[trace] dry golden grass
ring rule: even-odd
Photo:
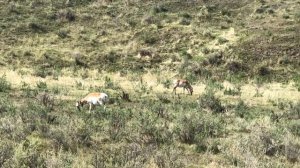
[[[142,75],[128,74],[126,76],[122,76],[118,73],[106,73],[104,72],[100,73],[96,70],[88,72],[88,78],[84,79],[72,76],[71,72],[67,70],[62,71],[63,76],[59,76],[58,80],[54,80],[51,76],[44,78],[33,76],[31,74],[31,70],[25,69],[29,73],[22,75],[16,71],[3,68],[0,71],[0,75],[6,75],[8,81],[12,84],[13,88],[20,88],[24,82],[34,87],[35,87],[38,82],[46,82],[48,87],[53,87],[57,86],[69,89],[69,95],[64,98],[75,99],[71,96],[79,96],[88,92],[89,87],[103,87],[105,82],[105,77],[110,78],[113,83],[118,85],[124,90],[130,93],[134,92],[134,88],[142,81],[145,86],[152,89],[152,96],[158,93],[166,93],[172,94],[172,84],[169,89],[165,88],[161,82],[168,79],[172,81],[176,78],[176,74],[169,71],[160,72],[159,74],[149,73],[151,72]],[[271,101],[285,100],[295,102],[299,101],[300,97],[300,93],[297,89],[293,87],[293,83],[286,84],[274,83],[266,84],[259,86],[249,83],[251,84],[245,84],[241,86],[241,96],[236,96],[224,95],[222,90],[215,93],[222,99],[227,101],[240,99],[251,105],[259,105],[266,106],[271,105]],[[198,82],[192,85],[194,89],[194,94],[192,97],[196,98],[205,92],[206,85],[200,82]],[[226,88],[233,88],[236,86],[226,81],[221,84]],[[81,82],[83,86],[83,90],[76,89],[76,82]],[[182,89],[178,89],[178,93],[182,93]],[[260,95],[256,97],[257,91]],[[86,70],[82,70],[83,73]]]

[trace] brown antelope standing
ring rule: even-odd
[[[80,106],[82,107],[83,105],[88,104],[89,104],[89,111],[90,113],[92,109],[93,109],[95,105],[99,104],[100,105],[104,105],[104,109],[106,108],[105,105],[106,102],[108,102],[108,98],[109,99],[107,94],[105,93],[93,92],[95,93],[90,93],[86,96],[80,100],[76,102],[76,106],[80,112]]]
[[[181,79],[176,79],[178,80],[174,80],[173,85],[174,83],[173,92],[175,92],[175,96],[176,94],[176,88],[178,87],[182,87],[183,89],[183,93],[185,90],[186,89],[192,96],[193,90],[193,89],[189,82],[187,80]]]

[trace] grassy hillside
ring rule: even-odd
[[[194,1],[94,0],[34,0],[30,1],[12,0],[0,2],[0,167],[247,167],[299,167],[300,145],[300,73],[300,0],[217,0],[213,1],[199,0]],[[102,107],[97,107],[91,114],[86,107],[80,113],[75,107],[75,102],[90,92],[106,92],[111,98],[105,111]],[[172,94],[172,80],[178,77],[189,79],[194,89],[194,95],[188,95],[178,88],[179,95]]]
[[[191,78],[214,78],[222,80],[237,77],[244,79],[259,77],[280,81],[297,78],[299,70],[299,23],[300,17],[298,1],[216,1],[212,2],[200,1],[183,2],[177,1],[68,1],[44,1],[21,1],[1,2],[1,56],[1,64],[8,67],[31,67],[32,64],[36,64],[36,71],[43,71],[44,75],[51,75],[51,69],[69,68],[74,71],[82,67],[90,69],[96,69],[114,72],[125,71],[141,72],[157,68],[171,70],[183,76],[187,76]],[[139,59],[139,52],[145,50],[149,52],[154,56],[149,60]]]

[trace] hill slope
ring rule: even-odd
[[[300,16],[299,12],[300,5],[298,1],[205,1],[192,1],[188,2],[174,1],[85,1],[21,1],[1,2],[1,51],[1,64],[8,67],[30,67],[34,64],[37,69],[42,69],[47,72],[54,68],[65,68],[77,69],[81,67],[92,69],[96,69],[116,72],[121,70],[138,72],[156,68],[173,70],[189,78],[204,78],[229,79],[236,76],[243,79],[261,77],[279,81],[294,78],[299,70],[299,38]],[[150,59],[139,59],[139,53],[145,51],[154,57]]]
[[[0,2],[0,167],[149,167],[154,168],[179,167],[299,167],[300,153],[300,94],[299,59],[300,0],[195,0],[191,1],[125,0],[10,0]],[[111,97],[105,108],[97,106],[90,114],[86,105],[79,112],[74,104],[89,92],[105,92]],[[188,78],[194,91],[191,96],[178,87],[177,95],[173,94],[172,79],[177,78]]]

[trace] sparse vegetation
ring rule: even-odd
[[[37,0],[27,1],[0,1],[0,167],[175,167],[299,167],[300,163],[300,81],[299,75],[300,69],[300,1],[286,0],[282,1],[260,0],[171,1],[113,0]],[[105,92],[110,96],[105,109],[97,107],[90,114],[86,108],[79,112],[74,103],[89,92]],[[185,94],[178,90],[178,95],[172,94],[172,81],[177,78],[190,80],[193,87],[193,95]]]
[[[10,90],[11,88],[11,84],[6,80],[6,76],[4,74],[1,78],[0,76],[0,92],[6,92]]]

